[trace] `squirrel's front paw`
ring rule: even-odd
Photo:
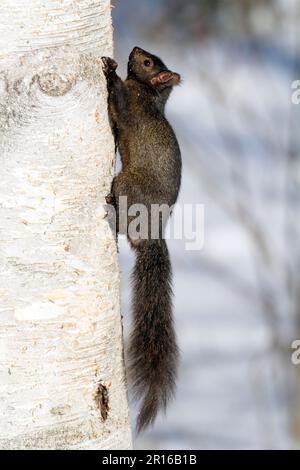
[[[115,71],[116,70],[118,65],[116,61],[113,59],[109,57],[101,57],[103,64],[103,71],[105,75],[106,76]]]

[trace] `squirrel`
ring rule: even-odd
[[[102,57],[103,71],[107,81],[108,97],[108,111],[115,142],[120,154],[122,166],[121,172],[113,179],[111,192],[106,198],[106,203],[114,205],[118,219],[122,216],[119,212],[119,197],[127,196],[128,207],[134,204],[143,204],[150,211],[153,204],[166,204],[171,208],[177,200],[181,181],[181,158],[180,149],[174,132],[164,115],[165,105],[173,87],[181,82],[180,74],[168,70],[160,58],[138,47],[134,47],[129,56],[127,77],[125,82],[115,73],[118,65],[113,58]],[[172,277],[170,260],[167,245],[163,235],[167,220],[160,222],[159,236],[154,239],[131,236],[126,229],[129,242],[136,254],[136,261],[132,275],[133,293],[132,305],[133,315],[133,329],[129,339],[128,358],[128,367],[129,377],[136,398],[141,401],[141,408],[137,420],[137,431],[140,432],[153,422],[160,408],[165,410],[170,399],[174,395],[179,356],[172,314]]]

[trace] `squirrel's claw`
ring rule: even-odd
[[[111,193],[109,193],[105,198],[107,204],[114,205],[115,205],[115,201],[116,203],[114,195]]]
[[[106,76],[113,72],[117,69],[118,65],[116,61],[113,59],[109,57],[101,57],[102,63],[103,61],[103,66],[102,68],[105,75]]]

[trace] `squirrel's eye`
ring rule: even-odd
[[[147,68],[148,67],[151,65],[151,61],[148,59],[147,58],[144,62],[144,64]]]

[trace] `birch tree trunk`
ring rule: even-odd
[[[0,275],[0,448],[125,449],[131,446],[122,346],[122,332],[119,305],[119,276],[115,241],[105,217],[104,196],[109,192],[114,168],[114,145],[107,117],[106,88],[100,57],[113,54],[110,0],[1,0],[0,10]]]

